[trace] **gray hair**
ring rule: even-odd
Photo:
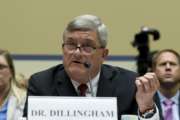
[[[70,21],[65,30],[63,34],[63,39],[65,38],[65,34],[68,32],[71,32],[76,30],[85,31],[96,31],[100,45],[101,45],[101,47],[105,48],[107,45],[107,40],[108,42],[107,35],[108,37],[107,33],[107,29],[105,25],[104,25],[99,17],[92,15],[83,15],[79,16],[75,18],[71,21]]]

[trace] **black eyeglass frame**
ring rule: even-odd
[[[2,70],[6,68],[9,68],[9,66],[7,65],[0,64],[0,70]]]
[[[104,48],[105,47],[100,47],[88,46],[84,45],[80,46],[77,45],[79,44],[75,44],[63,43],[62,45],[63,49],[66,45],[70,45],[68,46],[72,45],[70,46],[74,48],[71,49],[67,48],[69,50],[76,51],[78,48],[81,52],[82,51],[86,53],[90,54],[97,50],[98,49]],[[86,51],[85,47],[86,48],[90,48],[91,49],[90,52]]]

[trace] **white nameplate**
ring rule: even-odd
[[[112,97],[62,97],[34,96],[29,96],[28,99],[28,120],[116,120],[118,119],[117,112],[117,99]]]

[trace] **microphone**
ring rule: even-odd
[[[91,95],[93,97],[95,97],[93,90],[91,79],[90,70],[91,66],[92,66],[90,62],[84,62],[85,69],[86,67],[88,71],[88,80],[90,85]]]
[[[90,69],[91,65],[90,63],[86,62],[85,61],[84,66],[88,69]]]

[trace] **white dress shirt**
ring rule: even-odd
[[[89,80],[88,84],[87,82],[88,90],[86,92],[86,96],[90,97],[94,96],[95,97],[97,93],[98,83],[100,75],[100,71],[92,80]],[[79,90],[78,92],[78,86],[81,84],[77,82],[78,81],[72,80],[71,81],[77,92],[78,94]]]

